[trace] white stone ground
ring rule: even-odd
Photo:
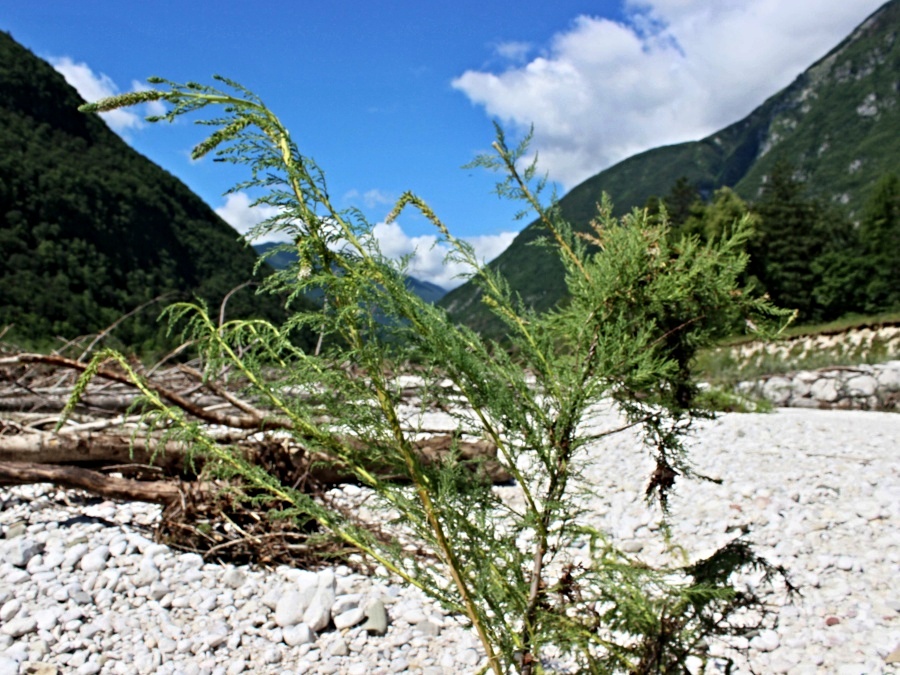
[[[224,569],[152,544],[141,535],[140,524],[156,517],[157,509],[141,505],[66,506],[64,493],[33,487],[0,489],[2,530],[20,521],[18,536],[0,545],[0,675],[36,672],[30,660],[60,673],[349,673],[469,673],[478,671],[479,654],[475,637],[417,593],[385,579],[368,579],[338,567],[336,578],[320,575],[315,583],[332,585],[343,616],[377,598],[386,604],[392,623],[385,636],[369,635],[360,624],[313,635],[277,611],[279,598],[301,586],[308,577],[291,570]],[[723,482],[683,482],[671,503],[674,538],[696,560],[747,529],[760,554],[788,568],[803,597],[779,609],[780,627],[751,640],[750,663],[741,663],[738,672],[857,675],[900,672],[885,660],[900,644],[900,414],[781,409],[772,414],[731,414],[701,425],[689,445],[696,470]],[[595,524],[607,529],[623,547],[652,562],[662,556],[664,547],[655,529],[658,514],[641,499],[650,464],[631,434],[595,447],[587,476],[597,489]],[[76,515],[100,516],[109,522],[60,524]],[[598,429],[615,423],[612,415],[598,414]],[[503,488],[513,500],[516,488]]]
[[[750,664],[759,673],[824,673],[861,674],[900,671],[884,662],[900,641],[900,415],[887,413],[782,409],[770,414],[731,414],[703,424],[689,448],[697,472],[722,480],[722,484],[691,482],[671,502],[674,540],[688,548],[692,560],[704,556],[745,528],[761,555],[786,567],[803,596],[779,610],[780,625],[776,633],[755,639]],[[641,554],[651,558],[663,548],[644,523],[653,525],[639,496],[643,474],[624,463],[616,463],[615,470],[594,474],[613,494],[605,521],[623,543],[632,539],[644,544]]]

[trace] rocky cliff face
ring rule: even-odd
[[[753,198],[776,161],[786,159],[794,165],[821,198],[845,205],[855,218],[878,177],[897,169],[900,120],[900,37],[900,1],[888,3],[859,26],[840,44],[796,79],[791,85],[767,102],[771,104],[756,158],[735,187],[744,197]]]

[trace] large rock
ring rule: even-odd
[[[1,630],[5,634],[10,636],[15,639],[37,630],[37,623],[36,619],[30,616],[16,616],[3,624]]]
[[[763,394],[765,398],[776,405],[783,406],[787,404],[792,395],[792,385],[790,380],[784,377],[776,376],[768,379],[763,386]]]
[[[285,643],[289,646],[294,647],[311,643],[315,640],[315,636],[309,625],[300,622],[299,624],[290,626],[284,629],[282,636]]]
[[[7,540],[23,536],[27,533],[27,522],[19,521],[9,525],[6,529],[4,535]]]
[[[388,624],[387,612],[383,603],[380,599],[373,599],[367,605],[365,611],[367,619],[363,627],[365,631],[372,635],[383,635],[387,632]]]
[[[900,361],[892,361],[885,364],[878,371],[876,377],[878,384],[880,390],[887,392],[896,392],[900,391]]]
[[[223,576],[223,583],[227,586],[233,589],[237,589],[241,587],[246,580],[246,574],[237,568],[229,567]]]
[[[340,613],[336,613],[333,620],[336,629],[341,630],[345,628],[349,628],[358,624],[365,618],[365,610],[361,607],[355,607]]]
[[[2,555],[6,562],[16,567],[24,568],[33,557],[41,553],[43,546],[34,540],[28,537],[22,536],[3,542]]]
[[[275,621],[277,625],[283,628],[293,626],[302,622],[306,606],[299,591],[291,589],[284,592],[278,602],[275,609]]]
[[[39,609],[32,614],[36,621],[39,629],[45,631],[51,631],[58,623],[60,617],[63,613],[62,609],[58,607],[51,607],[43,609]]]
[[[310,571],[301,571],[292,576],[297,587],[287,589],[282,592],[275,605],[275,622],[282,627],[292,626],[304,622],[304,614],[310,606],[318,591],[320,579],[317,573]]]
[[[0,609],[0,622],[6,622],[10,620],[18,614],[22,607],[22,604],[20,600],[14,598],[4,603]]]
[[[316,593],[319,583],[319,576],[316,572],[305,570],[301,570],[295,576],[294,581],[301,596],[301,601],[304,607],[308,607]]]
[[[852,397],[870,397],[875,395],[878,387],[878,383],[874,376],[868,375],[858,375],[847,380],[846,385],[847,394]]]
[[[309,606],[304,613],[303,620],[314,631],[320,631],[328,625],[331,619],[331,609],[335,601],[336,593],[336,581],[334,571],[326,569],[319,572],[316,592]]]
[[[64,559],[62,563],[62,568],[73,568],[80,562],[81,558],[89,552],[90,548],[87,543],[75,543],[66,551]]]
[[[98,572],[104,570],[110,555],[110,548],[105,545],[101,545],[84,555],[80,561],[80,566],[83,571],[88,572]]]
[[[12,658],[2,654],[0,654],[0,675],[18,675],[19,671],[19,662]]]
[[[778,648],[780,644],[780,640],[777,632],[773,630],[762,630],[759,634],[750,641],[750,646],[755,649],[765,652],[769,652]]]
[[[810,390],[811,396],[816,400],[828,403],[833,403],[839,399],[840,393],[835,380],[829,377],[822,377],[811,385]]]
[[[343,638],[340,637],[330,644],[327,649],[328,654],[337,657],[343,657],[349,655],[349,648]]]

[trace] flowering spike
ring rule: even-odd
[[[116,109],[159,100],[166,98],[166,92],[155,90],[144,90],[108,97],[92,103],[87,103],[78,107],[79,112],[91,113],[92,112],[99,113],[111,111]]]

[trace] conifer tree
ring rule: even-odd
[[[865,288],[865,311],[872,312],[891,310],[900,307],[900,178],[895,174],[887,174],[877,185],[866,206],[859,234],[869,265],[870,276]]]
[[[699,191],[687,176],[681,176],[673,185],[668,194],[663,198],[669,219],[669,224],[674,230],[678,230],[691,216],[698,205],[702,205],[702,200]]]
[[[761,197],[754,205],[753,210],[758,216],[758,237],[749,244],[750,261],[748,270],[762,285],[777,305],[797,310],[799,319],[807,321],[817,317],[820,309],[814,294],[820,279],[813,266],[813,261],[828,250],[828,235],[829,223],[824,210],[820,204],[806,196],[804,182],[797,178],[791,165],[779,161],[769,175]]]
[[[707,205],[696,201],[692,208],[691,213],[680,229],[680,234],[697,236],[704,242],[713,241],[730,234],[735,224],[747,219],[752,231],[751,240],[757,236],[758,217],[750,212],[749,206],[730,188],[724,187],[715,191],[712,199]]]

